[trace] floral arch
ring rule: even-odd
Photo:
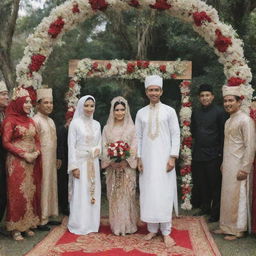
[[[244,99],[243,104],[244,110],[248,109],[253,90],[250,84],[252,77],[250,69],[244,56],[243,43],[239,38],[234,29],[229,25],[225,24],[220,21],[216,10],[201,0],[69,0],[61,5],[53,9],[48,17],[44,18],[35,30],[34,34],[30,35],[27,39],[28,44],[24,52],[24,56],[16,68],[18,86],[35,89],[40,88],[42,83],[42,78],[41,73],[45,64],[53,49],[54,45],[60,42],[64,33],[74,28],[80,23],[96,14],[100,11],[104,12],[107,8],[111,8],[125,10],[128,8],[135,8],[142,9],[151,8],[157,11],[164,11],[168,14],[190,24],[193,28],[213,49],[218,58],[219,62],[223,65],[226,78],[226,84],[230,86],[240,86],[241,91]],[[184,201],[183,208],[190,208],[190,193],[187,193],[187,197],[183,198]],[[188,86],[182,82],[184,97],[188,94]],[[191,173],[189,168],[183,168],[183,173]]]

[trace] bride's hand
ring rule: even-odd
[[[111,161],[110,166],[114,169],[116,170],[122,168],[121,165],[121,163],[119,163]]]
[[[72,173],[75,178],[80,179],[80,170],[79,169],[75,169],[71,171],[73,172]]]
[[[122,160],[124,161],[121,161],[120,165],[122,166],[120,167],[124,169],[128,167],[128,162],[126,160]]]

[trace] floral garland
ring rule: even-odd
[[[243,102],[244,109],[248,110],[253,90],[250,84],[252,77],[251,71],[244,56],[243,46],[243,42],[239,39],[237,34],[231,26],[220,22],[217,11],[214,8],[199,0],[109,0],[69,0],[51,11],[50,16],[43,19],[36,29],[33,35],[30,35],[27,39],[28,44],[24,52],[24,56],[16,68],[18,85],[25,87],[32,87],[36,89],[41,87],[42,81],[41,71],[53,49],[53,46],[59,43],[64,33],[72,29],[85,20],[97,14],[98,11],[103,11],[109,8],[127,9],[128,7],[141,9],[144,8],[151,8],[157,11],[164,11],[170,15],[174,16],[185,22],[190,23],[195,31],[204,38],[207,43],[212,47],[219,58],[219,62],[224,65],[224,73],[226,77],[226,84],[229,85],[235,82],[240,88],[244,99]],[[135,67],[131,64],[128,69],[133,70]]]
[[[18,85],[27,88],[37,89],[41,87],[42,81],[41,72],[52,51],[54,46],[59,43],[64,33],[74,28],[80,23],[98,13],[98,11],[103,11],[109,8],[115,8],[125,10],[129,7],[141,9],[146,8],[151,8],[157,11],[162,11],[192,25],[193,29],[213,48],[215,53],[218,57],[219,62],[223,65],[226,78],[225,84],[229,86],[235,85],[240,87],[241,94],[243,95],[243,109],[248,113],[253,90],[250,84],[252,77],[251,71],[244,56],[243,43],[239,38],[235,30],[229,25],[222,23],[219,19],[217,11],[214,8],[199,0],[69,0],[52,10],[49,17],[44,18],[35,30],[34,34],[30,35],[27,39],[28,44],[24,51],[24,56],[16,68],[17,78]],[[128,70],[132,70],[136,67],[131,63]],[[189,152],[188,147],[184,147],[183,152]],[[184,116],[189,115],[185,111]]]
[[[181,167],[180,172],[182,179],[181,191],[182,195],[181,199],[182,201],[181,208],[185,210],[192,210],[191,200],[192,184],[191,167],[192,155],[191,149],[192,145],[192,138],[190,129],[192,110],[192,104],[190,100],[190,89],[191,81],[185,80],[180,84],[181,98],[182,105],[181,106],[180,114],[181,134]]]
[[[69,89],[65,97],[69,107],[75,107],[77,103],[81,88],[79,82],[84,78],[90,78],[94,77],[107,78],[114,77],[124,79],[138,79],[144,81],[146,76],[153,74],[157,74],[166,79],[174,79],[178,76],[183,74],[186,69],[185,65],[182,61],[178,60],[174,62],[170,62],[165,65],[153,62],[147,61],[140,61],[142,60],[135,61],[113,60],[106,63],[99,62],[86,58],[79,61],[76,69],[75,74],[71,79],[69,83]]]

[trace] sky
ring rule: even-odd
[[[43,3],[44,5],[45,0],[21,0],[21,5],[19,11],[19,15],[22,16],[26,15],[26,11],[22,8],[22,3],[29,2],[32,6],[34,9],[43,8]]]

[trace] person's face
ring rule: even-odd
[[[53,109],[53,102],[52,98],[43,98],[38,104],[38,111],[43,114],[46,115],[50,115],[52,113]]]
[[[203,91],[201,92],[200,92],[199,96],[199,100],[202,105],[206,107],[210,105],[212,102],[214,98],[214,95],[209,91]]]
[[[120,121],[124,120],[125,114],[125,110],[126,110],[124,106],[122,104],[118,104],[114,109],[114,117],[116,121]]]
[[[232,114],[236,112],[240,109],[241,103],[241,101],[236,99],[236,97],[232,95],[228,95],[224,97],[224,107],[227,113]]]
[[[160,100],[161,94],[162,96],[163,91],[160,86],[150,85],[146,90],[146,94],[148,98],[150,101],[150,103],[155,104],[159,102]]]
[[[26,100],[24,104],[23,105],[23,109],[26,114],[30,114],[30,113],[32,106],[31,100],[30,97],[26,97]]]
[[[9,102],[9,98],[8,91],[2,91],[4,92],[0,92],[0,108],[4,108],[7,107],[7,106]]]
[[[87,117],[91,117],[93,114],[95,110],[95,103],[92,99],[88,99],[90,100],[85,101],[84,106],[84,113]]]

